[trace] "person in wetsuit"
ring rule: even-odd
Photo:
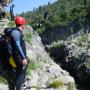
[[[10,42],[12,49],[12,57],[15,63],[16,63],[15,74],[15,82],[16,90],[21,90],[21,86],[24,80],[25,76],[25,74],[27,63],[26,48],[24,38],[24,34],[23,36],[22,30],[26,28],[25,27],[26,22],[25,18],[24,18],[20,16],[16,16],[15,19],[15,21],[16,27],[11,30],[10,41]]]

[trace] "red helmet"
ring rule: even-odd
[[[27,23],[26,22],[25,18],[24,18],[20,16],[16,16],[15,21],[16,25],[17,24],[23,25]]]

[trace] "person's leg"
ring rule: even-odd
[[[15,90],[15,78],[14,74],[10,73],[8,75],[8,80],[9,90]]]
[[[16,71],[15,80],[16,90],[21,90],[21,87],[25,80],[25,76],[27,67],[28,65],[23,69],[23,65],[21,63],[17,62],[16,63],[17,66]]]
[[[9,90],[15,90],[15,72],[11,66],[8,66],[8,72],[7,70],[8,78],[7,79],[9,87]]]
[[[16,73],[15,80],[16,90],[21,90],[21,87],[25,77],[25,69],[24,71],[22,65],[20,68],[20,66],[16,69]]]

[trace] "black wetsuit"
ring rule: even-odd
[[[24,37],[21,31],[17,28],[16,28],[12,30],[10,40],[11,45],[12,49],[12,56],[17,66],[15,70],[16,74],[15,75],[15,80],[16,90],[21,90],[21,86],[24,80],[25,74],[25,70],[23,68],[22,60],[25,59],[26,59],[26,49],[24,39]]]

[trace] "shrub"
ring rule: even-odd
[[[45,27],[42,27],[37,29],[38,34],[42,34],[45,30]]]
[[[80,42],[87,42],[89,38],[88,37],[87,35],[81,35],[81,37],[77,40]]]
[[[30,32],[24,32],[25,40],[26,42],[30,43],[32,36]]]
[[[0,83],[6,83],[7,82],[6,79],[0,76]]]
[[[8,23],[8,26],[12,28],[15,27],[15,23],[12,21]]]
[[[75,84],[74,83],[70,83],[67,88],[67,90],[74,90],[75,88]]]
[[[56,80],[54,81],[47,86],[49,87],[58,88],[59,87],[64,85],[65,84],[61,81]]]
[[[31,74],[31,70],[36,70],[36,69],[41,67],[39,66],[41,65],[37,64],[31,60],[28,65],[27,72],[26,70],[27,74]]]
[[[59,40],[56,42],[54,42],[52,43],[53,47],[60,47],[61,45],[61,41]]]

